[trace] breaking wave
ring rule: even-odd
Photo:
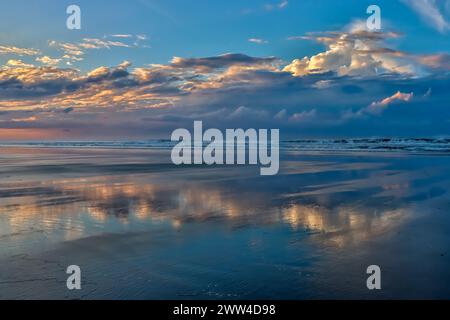
[[[286,140],[280,142],[280,148],[286,150],[323,151],[345,151],[388,152],[435,152],[446,153],[450,152],[450,138],[352,138],[350,139],[306,139]],[[126,148],[135,149],[139,148],[148,149],[170,149],[178,143],[167,140],[148,140],[146,141],[61,141],[57,142],[53,141],[49,142],[1,142],[0,146],[18,146],[41,147],[80,148]]]

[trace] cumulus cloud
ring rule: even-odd
[[[365,30],[365,25],[359,22],[351,25],[347,30],[338,32],[310,33],[304,36],[296,36],[287,38],[290,40],[312,40],[325,45],[328,50],[309,57],[307,56],[299,59],[295,59],[292,63],[286,66],[283,70],[291,73],[295,76],[304,76],[310,74],[316,74],[329,72],[333,72],[341,76],[373,76],[392,73],[406,76],[417,75],[421,73],[420,65],[410,56],[403,52],[385,47],[384,42],[387,39],[398,38],[400,34],[393,32],[370,32]]]
[[[0,101],[7,99],[7,109],[14,110],[53,109],[68,110],[95,110],[99,108],[117,108],[129,110],[169,107],[181,104],[193,106],[225,100],[231,97],[241,97],[235,102],[247,107],[234,112],[236,116],[249,111],[253,102],[265,105],[280,104],[280,109],[274,111],[270,117],[279,120],[284,119],[292,122],[309,121],[321,113],[318,108],[311,109],[311,104],[325,104],[333,101],[333,97],[342,93],[336,92],[342,86],[342,92],[347,95],[361,93],[363,89],[353,84],[343,85],[344,80],[337,75],[326,73],[309,73],[300,78],[282,70],[279,60],[273,57],[262,58],[230,53],[218,56],[198,58],[186,58],[174,57],[170,63],[163,65],[152,65],[131,69],[131,62],[125,61],[114,67],[101,66],[84,73],[72,68],[61,68],[54,66],[37,67],[16,61],[0,69]],[[361,101],[360,104],[371,105],[365,112],[375,112],[395,100],[407,97],[400,93],[388,99],[382,99],[377,103],[373,103]],[[293,110],[286,108],[286,104],[298,105],[300,97],[305,105],[306,110]],[[269,97],[266,93],[273,91],[278,92]],[[318,91],[327,91],[323,94],[314,93]],[[297,97],[297,92],[304,92]],[[254,94],[259,95],[257,100]]]
[[[406,133],[413,128],[432,132],[439,129],[439,123],[450,117],[447,105],[449,79],[442,78],[410,79],[393,78],[381,79],[376,78],[355,80],[351,77],[333,78],[331,84],[317,89],[316,82],[329,80],[330,75],[310,75],[303,77],[294,77],[286,73],[263,70],[245,71],[246,77],[240,74],[234,79],[213,88],[199,85],[187,90],[184,85],[187,70],[172,68],[166,65],[128,70],[128,75],[112,76],[121,66],[97,68],[84,75],[77,71],[71,76],[60,75],[65,87],[58,87],[39,78],[22,83],[16,80],[0,81],[0,111],[8,111],[0,115],[0,128],[38,128],[70,130],[72,138],[82,137],[93,138],[103,134],[110,136],[167,137],[174,128],[190,127],[193,120],[203,120],[205,126],[218,128],[237,127],[249,127],[249,118],[253,128],[281,128],[284,135],[306,136],[337,135],[380,135],[394,128],[398,134]],[[394,108],[388,113],[382,112],[395,104],[408,102],[408,108]],[[32,116],[37,117],[35,121],[14,122],[10,119],[25,119]],[[344,117],[342,111],[356,110],[352,117]],[[391,94],[392,87],[399,88],[399,93]],[[14,89],[15,93],[5,97],[6,91]],[[174,77],[173,71],[182,78],[174,79],[166,77]],[[46,96],[35,95],[47,89]],[[137,69],[146,74],[138,78]],[[203,81],[209,85],[209,73]],[[418,92],[417,99],[413,99],[412,92]],[[433,95],[425,95],[431,87]],[[426,127],[426,121],[431,121],[432,125]],[[243,82],[242,78],[255,80]],[[438,119],[432,119],[433,115],[438,115]]]
[[[77,71],[70,69],[61,69],[53,67],[36,67],[32,65],[27,65],[15,60],[10,60],[9,65],[5,66],[0,69],[0,100],[7,99],[13,99],[13,101],[8,101],[9,108],[14,109],[15,104],[14,99],[23,100],[32,97],[39,97],[51,95],[59,93],[66,89],[69,90],[74,90],[77,86],[75,79],[78,75]],[[40,102],[34,102],[30,104],[33,105]]]
[[[148,108],[157,108],[172,105],[182,97],[190,93],[205,90],[217,89],[237,83],[252,85],[257,84],[257,78],[254,74],[258,71],[274,69],[275,58],[259,58],[238,54],[227,54],[215,57],[195,58],[175,58],[168,65],[153,65],[128,70],[131,66],[131,62],[125,61],[114,67],[101,66],[89,71],[84,74],[75,69],[52,66],[36,67],[32,65],[26,65],[20,61],[11,61],[9,67],[3,67],[0,72],[0,101],[7,98],[9,108],[19,110],[31,110],[35,108],[84,109],[89,108],[118,107],[131,109]],[[42,58],[37,61],[48,61]]]
[[[205,57],[174,57],[169,63],[134,66],[128,60],[114,66],[98,66],[86,72],[73,68],[64,68],[53,59],[65,62],[67,58],[53,58],[40,54],[32,59],[43,64],[38,66],[27,63],[29,58],[13,59],[0,68],[0,128],[35,128],[71,130],[77,136],[100,131],[115,134],[135,132],[145,136],[151,132],[165,132],[178,127],[191,125],[193,120],[203,119],[206,125],[219,128],[248,126],[251,117],[253,127],[277,127],[288,133],[319,135],[324,132],[336,134],[355,134],[357,129],[377,134],[377,129],[403,125],[408,129],[406,119],[415,127],[434,115],[421,105],[439,109],[439,119],[430,119],[435,122],[450,118],[448,107],[448,54],[413,55],[386,47],[385,40],[398,38],[400,34],[393,32],[364,32],[356,22],[343,31],[305,34],[294,40],[313,40],[326,45],[326,50],[311,56],[295,60],[287,65],[275,57],[254,57],[238,53],[227,53],[222,55]],[[88,50],[97,50],[87,44],[108,50],[110,37],[101,41],[83,41],[83,46],[78,43],[53,43],[53,45],[74,59],[82,59]],[[404,114],[404,108],[388,108],[396,103],[408,103],[408,113]],[[121,42],[136,37],[116,36]],[[440,127],[428,125],[430,132]],[[393,95],[392,87],[399,91]],[[395,116],[402,117],[401,123]]]

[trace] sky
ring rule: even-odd
[[[230,0],[226,1],[146,0],[115,1],[3,0],[0,4],[0,140],[103,140],[168,139],[175,128],[192,128],[194,120],[203,120],[205,128],[279,128],[282,138],[324,137],[411,136],[450,136],[450,0],[399,0],[377,1],[351,0],[340,1],[324,0]],[[66,7],[75,4],[81,8],[81,30],[68,30]],[[367,28],[367,6],[377,4],[381,10],[381,29],[374,31]]]

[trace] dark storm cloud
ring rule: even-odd
[[[262,58],[258,58],[252,57],[242,54],[226,54],[218,56],[201,58],[183,58],[175,57],[172,61],[170,65],[176,68],[204,68],[213,69],[224,68],[235,65],[259,65],[275,63],[278,59],[274,57]]]

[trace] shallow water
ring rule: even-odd
[[[280,175],[259,177],[259,167],[194,167],[178,167],[171,165],[167,150],[102,149],[1,147],[0,155],[0,298],[169,299],[310,299],[321,298],[342,299],[351,298],[450,298],[450,195],[450,156],[424,154],[285,151],[282,155]],[[66,267],[73,263],[82,268],[82,291],[69,291],[66,287]],[[375,264],[382,269],[382,291],[369,291],[366,286],[366,267]]]

